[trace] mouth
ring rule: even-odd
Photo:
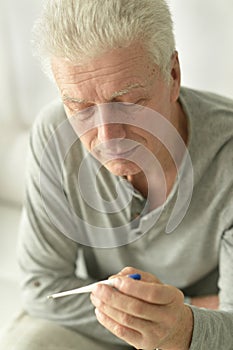
[[[139,145],[135,146],[130,149],[126,150],[106,150],[106,152],[101,152],[101,155],[108,159],[108,160],[119,159],[126,159],[132,156],[134,153],[139,147]]]

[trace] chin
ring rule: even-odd
[[[124,160],[113,160],[103,164],[105,168],[113,174],[117,176],[124,176],[135,175],[141,172],[141,170],[139,167],[139,166],[132,162],[128,161],[124,159]]]

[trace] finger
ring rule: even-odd
[[[103,285],[95,288],[90,297],[93,304],[97,307],[103,311],[106,307],[112,307],[117,310],[124,312],[132,316],[140,318],[146,320],[150,321],[154,321],[154,317],[158,317],[161,311],[154,305],[145,302],[134,298],[135,297],[128,296],[108,286]]]
[[[141,279],[146,282],[154,282],[161,283],[161,282],[157,277],[150,273],[143,271],[142,270],[131,267],[125,267],[116,275],[114,276],[117,277],[122,276],[126,276],[130,274],[134,274],[137,273],[141,275]]]
[[[118,289],[121,292],[125,294],[152,304],[164,305],[169,304],[176,300],[183,303],[183,293],[175,287],[169,285],[157,283],[150,283],[142,281],[139,281],[124,277],[116,278],[113,283],[114,287]]]
[[[120,277],[127,276],[135,273],[139,273],[137,269],[131,267],[127,267],[123,269],[116,274],[110,276],[109,279]],[[140,274],[141,276],[141,273]]]
[[[123,340],[129,344],[133,346],[137,346],[135,345],[141,343],[141,335],[139,332],[122,325],[118,323],[97,309],[95,309],[95,313],[98,321],[101,324],[112,333],[119,338]]]
[[[115,308],[101,301],[94,297],[92,300],[93,303],[100,312],[106,315],[119,324],[120,324],[127,327],[128,328],[135,330],[142,334],[142,329],[147,329],[147,330],[152,328],[154,324],[152,321],[143,319],[144,318],[137,317],[132,315],[128,313],[123,309],[122,310],[118,309]]]

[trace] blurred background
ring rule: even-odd
[[[17,239],[17,233],[24,189],[24,179],[25,159],[30,128],[38,112],[42,106],[58,96],[56,88],[41,72],[39,64],[32,56],[30,40],[30,34],[33,23],[41,10],[42,2],[38,0],[7,0],[0,0],[0,140],[0,330],[20,308],[20,302],[18,282],[18,274],[15,251]],[[210,0],[168,0],[174,19],[177,47],[180,57],[182,72],[182,85],[203,90],[209,90],[233,98],[233,24],[232,20],[233,10],[233,0],[227,0],[216,1]]]

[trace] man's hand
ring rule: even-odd
[[[137,349],[151,350],[156,348],[160,348],[164,350],[188,350],[191,342],[193,326],[193,317],[191,309],[183,303],[184,298],[182,292],[173,286],[162,284],[154,275],[128,267],[122,270],[119,274],[113,277],[118,277],[114,283],[115,288],[105,285],[97,285],[91,295],[91,300],[96,309],[96,315],[99,322],[111,332]],[[141,281],[134,280],[126,276],[133,273],[140,273],[142,277]]]

